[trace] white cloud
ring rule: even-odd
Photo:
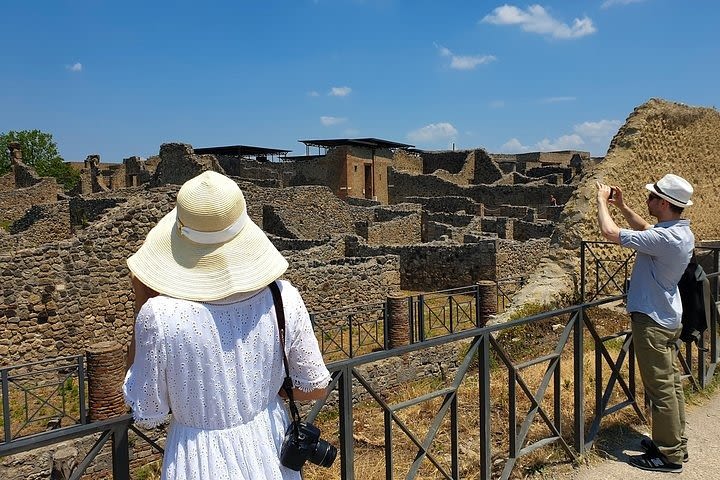
[[[495,56],[489,55],[461,56],[457,56],[453,55],[450,66],[455,69],[462,70],[471,70],[480,65],[487,64],[497,59]]]
[[[352,88],[345,86],[341,87],[332,87],[330,93],[329,91],[328,95],[333,96],[344,97],[348,95],[352,92]]]
[[[602,3],[601,8],[605,9],[613,6],[620,5],[626,5],[634,3],[640,3],[644,1],[645,0],[606,0]]]
[[[583,137],[595,142],[603,140],[607,140],[614,135],[621,125],[621,121],[617,120],[601,120],[597,122],[584,122],[574,126],[574,131]]]
[[[496,60],[496,57],[492,55],[456,55],[449,49],[441,45],[435,44],[441,56],[446,57],[451,57],[450,67],[459,70],[470,70],[474,69],[478,66],[490,63]]]
[[[82,71],[83,67],[83,65],[79,62],[77,62],[72,65],[70,65],[66,67],[69,71],[74,72],[78,72]]]
[[[530,147],[523,145],[517,138],[513,138],[504,143],[500,148],[500,152],[507,153],[513,153],[524,152],[529,151]]]
[[[544,98],[540,100],[540,103],[556,103],[574,101],[576,100],[576,97],[572,96],[560,96],[556,97],[550,97]]]
[[[535,144],[536,148],[541,151],[571,150],[576,149],[585,144],[584,140],[577,134],[572,134],[568,135],[563,135],[552,141],[546,138]]]
[[[518,25],[523,31],[544,35],[548,35],[554,38],[563,39],[579,38],[597,32],[591,19],[586,16],[574,19],[571,26],[554,18],[541,6],[536,4],[530,6],[525,10],[507,4],[494,9],[492,13],[485,16],[480,22],[498,25]]]
[[[347,121],[347,118],[342,117],[326,116],[321,116],[320,121],[323,126],[332,126],[337,125],[343,123]]]
[[[416,130],[412,131],[407,134],[407,138],[415,142],[424,143],[450,139],[456,136],[458,132],[452,124],[445,122],[440,122],[442,123],[430,124]]]
[[[311,91],[307,93],[308,96],[313,97],[318,97],[320,94],[316,91]]]

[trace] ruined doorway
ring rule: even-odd
[[[364,165],[364,181],[365,185],[364,190],[366,200],[367,199],[372,199],[374,194],[373,190],[372,167],[371,165]]]

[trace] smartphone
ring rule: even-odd
[[[609,199],[614,199],[615,193],[615,188],[611,188],[610,191]]]

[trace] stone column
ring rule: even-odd
[[[487,322],[490,316],[497,314],[497,287],[495,281],[484,280],[477,282],[479,294],[478,298],[479,304],[478,308],[479,318],[478,326],[484,326]]]
[[[90,421],[97,421],[125,414],[127,410],[124,401],[122,389],[125,373],[125,354],[122,345],[114,341],[108,341],[91,345],[86,351],[87,373],[88,377],[89,417]]]
[[[21,144],[18,142],[9,142],[8,149],[10,154],[10,158],[12,163],[22,162],[22,153]]]
[[[409,315],[407,298],[397,293],[392,293],[387,296],[386,302],[388,319],[387,323],[388,333],[388,346],[390,349],[409,344],[410,337],[409,320]]]

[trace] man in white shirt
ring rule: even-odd
[[[687,439],[685,435],[684,397],[677,358],[677,343],[681,330],[682,305],[677,285],[692,255],[694,248],[694,236],[690,230],[689,221],[681,218],[684,208],[691,205],[692,186],[683,178],[673,174],[668,174],[656,183],[645,185],[649,192],[647,204],[649,214],[658,219],[658,223],[652,226],[624,203],[621,188],[597,183],[598,219],[602,234],[608,240],[637,251],[627,298],[627,311],[631,314],[633,343],[647,398],[652,402],[652,440],[644,440],[641,444],[647,453],[630,457],[630,464],[644,470],[678,473],[682,471],[682,463],[687,460]],[[608,204],[616,205],[632,229],[620,229],[609,214]]]

